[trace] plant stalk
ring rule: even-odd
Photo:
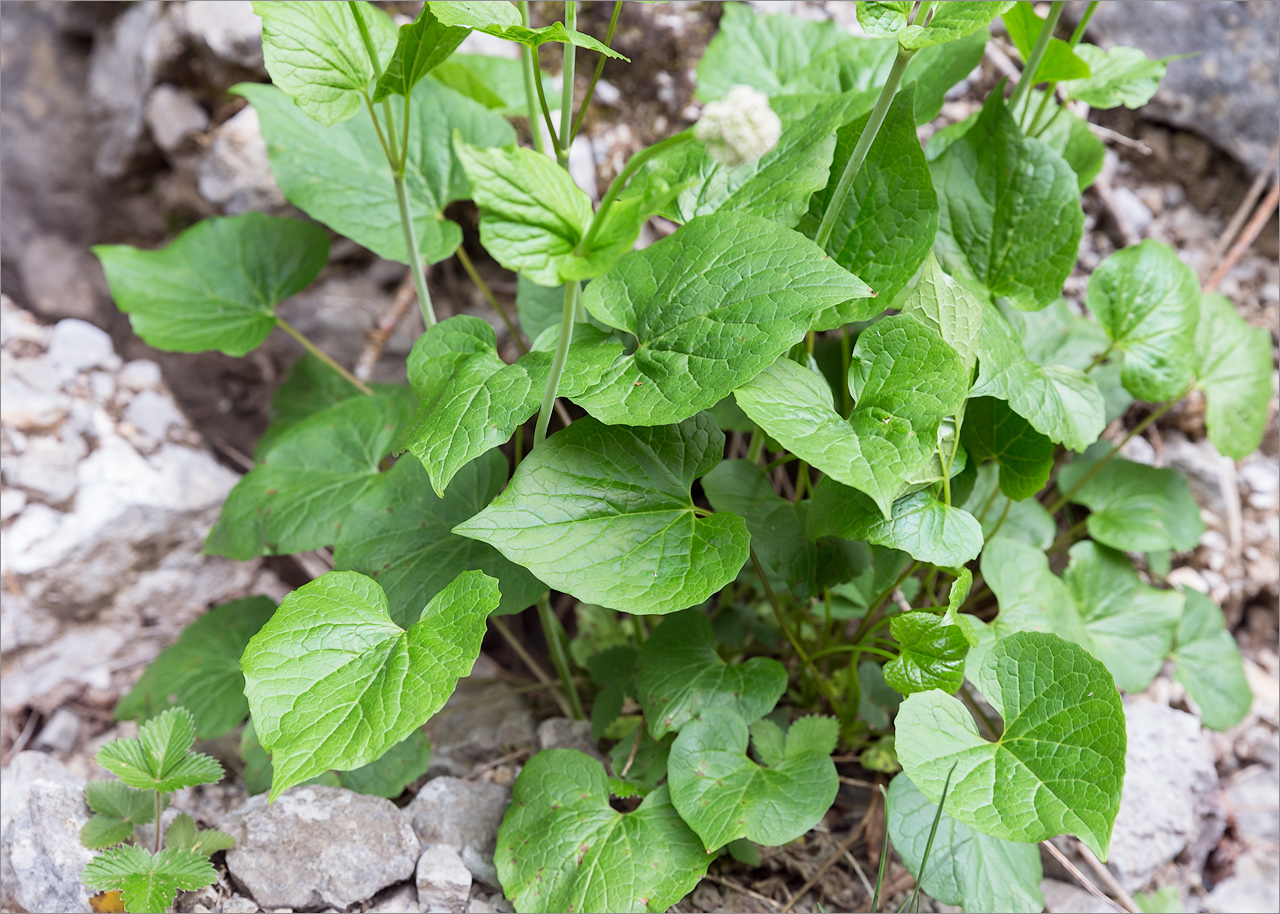
[[[161,833],[161,816],[162,812],[161,803],[161,794],[158,789],[154,791],[155,812],[154,825],[155,833],[153,854],[158,855],[160,851]]]
[[[537,603],[538,615],[550,650],[552,662],[561,678],[573,718],[579,720],[586,720],[577,686],[570,669],[568,656],[562,636],[559,622],[551,608],[548,595],[544,593]]]
[[[684,131],[639,151],[632,156],[619,174],[613,179],[601,202],[586,233],[574,251],[580,256],[589,251],[594,240],[605,220],[608,211],[631,178],[645,163],[659,153],[693,140],[692,131]]]
[[[542,402],[535,427],[533,447],[535,448],[545,440],[551,413],[554,407],[573,332],[577,303],[581,288],[580,282],[574,281],[565,284],[564,295],[559,336]]]
[[[489,303],[500,316],[516,344],[522,353],[529,353],[529,348],[524,339],[522,334],[505,308],[499,301],[492,290],[479,274],[474,264],[465,250],[464,246],[460,245],[456,252],[456,256],[468,275]]]
[[[596,69],[590,82],[583,102],[574,120],[568,135],[570,145],[577,134],[583,119],[593,97],[596,86],[601,76],[606,58],[605,54],[600,54]],[[603,43],[610,47],[622,6],[622,0],[615,0],[610,22]]]
[[[407,193],[402,175],[395,175],[394,181],[401,222],[408,255],[410,269],[413,276],[421,312],[427,329],[433,326],[437,321],[427,284],[412,218],[409,208]]]
[[[545,153],[545,148],[541,128],[537,119],[538,107],[535,91],[535,80],[540,80],[541,74],[535,71],[534,55],[531,48],[521,45],[520,52],[526,100],[527,114],[533,146],[538,153]],[[528,0],[520,0],[516,3],[521,15],[523,25],[528,28],[531,24]]]
[[[836,221],[854,181],[881,126],[914,51],[899,46],[893,65],[870,116],[853,150],[831,198],[827,203],[820,225],[814,239],[816,244],[824,251],[834,230]]]
[[[373,395],[373,390],[344,368],[331,357],[322,351],[290,324],[277,315],[275,319],[276,325],[286,332],[304,347],[309,352],[335,371],[364,395]]]
[[[563,47],[561,115],[560,120],[560,140],[557,145],[557,160],[561,166],[567,169],[573,119],[573,100],[576,59],[576,46],[567,42]],[[565,0],[564,23],[566,28],[571,31],[576,30],[577,10],[577,0]]]
[[[1054,0],[1047,17],[1041,28],[1035,44],[1008,102],[1008,106],[1011,111],[1017,110],[1019,104],[1035,82],[1035,76],[1065,6],[1065,0]]]

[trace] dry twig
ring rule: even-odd
[[[1280,201],[1280,183],[1273,183],[1269,191],[1221,263],[1215,270],[1204,285],[1204,291],[1209,292],[1215,291],[1222,280],[1236,264],[1260,233]]]
[[[1203,284],[1243,226],[1254,206],[1272,178],[1280,155],[1280,144],[1272,147],[1266,164],[1255,179],[1224,231],[1207,254],[1200,273],[1200,279]]]
[[[365,334],[365,344],[352,373],[361,381],[368,381],[387,342],[402,318],[416,299],[414,279],[411,271],[405,274],[393,297],[391,305],[383,312]]]

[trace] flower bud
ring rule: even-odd
[[[705,146],[709,155],[716,161],[728,167],[734,167],[760,158],[774,148],[778,141],[781,130],[780,120],[770,107],[767,96],[753,88],[738,84],[721,100],[707,103],[694,130],[694,137]]]

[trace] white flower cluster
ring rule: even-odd
[[[694,130],[695,139],[704,144],[711,158],[725,166],[733,167],[758,159],[774,148],[780,136],[781,124],[777,114],[771,110],[767,96],[749,86],[737,85],[721,100],[707,103]]]

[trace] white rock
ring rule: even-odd
[[[0,520],[6,520],[18,514],[26,504],[27,499],[26,494],[16,489],[4,488],[0,493]]]
[[[202,40],[217,57],[246,68],[259,69],[263,66],[261,18],[254,14],[250,0],[192,0],[179,6],[183,14],[181,23],[187,33]]]
[[[418,901],[415,883],[406,883],[387,890],[373,899],[369,907],[365,908],[365,914],[405,914],[405,912],[417,912],[421,910]]]
[[[1201,593],[1208,593],[1210,589],[1209,583],[1200,572],[1190,566],[1181,566],[1172,570],[1167,577],[1167,581],[1172,584],[1195,590]]]
[[[70,430],[65,430],[61,439],[44,435],[34,435],[29,438],[24,452],[16,458],[5,462],[3,477],[8,484],[26,489],[52,504],[59,504],[71,498],[76,493],[78,462],[89,452],[82,438]]]
[[[1205,900],[1205,910],[1224,914],[1234,914],[1238,912],[1268,912],[1280,910],[1280,864],[1274,851],[1252,848],[1236,859],[1234,874],[1216,885]]]
[[[0,842],[0,883],[5,904],[36,912],[76,912],[89,910],[88,893],[80,881],[80,873],[94,855],[81,844],[80,831],[90,814],[84,800],[84,784],[50,780],[36,780],[31,783],[25,797],[19,800]]]
[[[132,424],[143,433],[154,439],[161,440],[165,438],[170,428],[186,426],[186,421],[184,415],[170,398],[154,390],[143,390],[131,398],[122,416],[123,420]]]
[[[262,137],[257,112],[251,107],[247,107],[217,128],[210,149],[198,167],[198,190],[205,199],[234,215],[256,210],[273,211],[283,208],[286,202],[271,173],[265,143]]]
[[[117,375],[117,380],[120,385],[128,390],[137,391],[159,388],[161,384],[162,374],[159,365],[153,361],[145,359],[129,361],[122,368]]]
[[[108,405],[114,397],[116,392],[116,380],[111,374],[104,372],[93,372],[90,376],[90,390],[95,402],[101,405]]]
[[[257,914],[261,909],[254,901],[236,893],[224,901],[221,907],[223,914]]]
[[[14,340],[33,343],[43,348],[47,347],[50,330],[38,322],[31,313],[19,307],[6,295],[0,294],[0,344],[7,344]]]
[[[591,722],[556,717],[547,719],[538,725],[537,734],[539,748],[543,751],[556,748],[566,748],[575,749],[603,761],[603,756],[591,735]]]
[[[70,400],[60,393],[35,390],[17,377],[11,376],[0,381],[0,420],[4,425],[24,431],[29,431],[53,428],[69,414]]]
[[[58,708],[43,727],[33,743],[34,748],[58,752],[69,753],[75,748],[79,736],[81,725],[80,718],[66,708]]]
[[[472,882],[471,874],[455,850],[439,845],[429,845],[423,851],[416,867],[416,882],[420,909],[426,914],[462,914],[467,910]]]
[[[1129,224],[1138,235],[1142,236],[1151,224],[1154,218],[1150,209],[1135,192],[1125,185],[1118,185],[1113,188],[1115,202],[1122,215],[1128,220]]]
[[[495,888],[499,886],[493,856],[497,833],[511,796],[511,790],[494,783],[465,781],[446,776],[430,779],[403,811],[424,848],[429,845],[448,847],[458,852],[467,868],[475,878]]]
[[[189,138],[206,130],[209,124],[209,115],[199,103],[187,93],[169,84],[161,84],[152,90],[146,101],[146,118],[152,137],[160,148],[167,153],[177,152]]]
[[[425,729],[432,742],[431,775],[448,774],[461,777],[469,773],[474,765],[486,762],[515,748],[532,744],[535,739],[534,718],[527,702],[503,682],[477,682],[472,679],[462,679],[443,710],[428,722]],[[493,660],[481,653],[470,673],[473,678],[493,679],[500,671]],[[466,713],[451,713],[451,707],[466,706]]]
[[[591,139],[580,133],[572,142],[569,153],[568,170],[575,183],[594,200],[599,200],[599,191],[597,177],[597,167]]]
[[[77,374],[94,368],[111,367],[111,363],[116,357],[110,336],[99,328],[82,320],[66,319],[55,325],[46,356],[54,365],[70,374]]]

